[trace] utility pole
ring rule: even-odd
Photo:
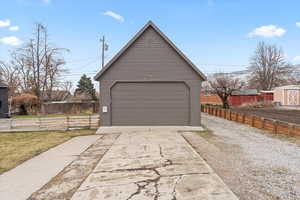
[[[101,40],[100,38],[100,42],[102,43],[102,69],[104,66],[105,52],[106,51],[108,50],[108,46],[105,41],[105,36],[103,36]]]
[[[41,24],[37,24],[37,36],[36,53],[36,67],[37,71],[36,74],[37,77],[35,81],[36,81],[36,94],[38,98],[38,100],[40,100],[42,93],[41,95],[40,83],[40,79],[42,59],[40,59],[40,53],[41,55],[40,48],[42,47],[41,40],[41,34],[43,30],[46,34],[45,29],[45,27]],[[47,39],[45,38],[44,38],[45,40]],[[46,52],[46,49],[45,50]]]

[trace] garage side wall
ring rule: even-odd
[[[102,126],[111,126],[111,87],[118,82],[130,82],[134,81],[141,82],[167,82],[182,81],[190,88],[190,125],[195,126],[200,126],[200,98],[201,84],[202,80],[199,76],[177,52],[166,42],[162,36],[157,33],[155,29],[149,26],[145,31],[113,64],[100,78],[100,118]],[[108,112],[104,113],[102,111],[103,106],[108,107]]]

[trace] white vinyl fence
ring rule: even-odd
[[[8,132],[29,131],[33,131],[56,130],[61,130],[84,129],[95,129],[99,127],[99,115],[89,115],[85,116],[77,116],[55,117],[47,117],[25,118],[18,118],[4,119],[0,119],[0,132]]]

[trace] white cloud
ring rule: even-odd
[[[300,22],[296,22],[296,26],[299,27],[300,27]]]
[[[10,26],[10,20],[8,19],[4,20],[0,20],[0,27],[5,27]]]
[[[124,17],[114,12],[110,11],[105,11],[103,14],[103,15],[112,17],[113,18],[119,21],[124,22],[125,21]]]
[[[0,43],[7,44],[5,45],[17,46],[21,44],[22,42],[21,40],[14,36],[8,36],[10,37],[6,37],[0,38]]]
[[[13,31],[18,31],[19,30],[19,26],[12,26],[8,28],[10,29],[8,30]]]
[[[295,56],[293,59],[293,61],[298,62],[300,61],[300,56]]]
[[[265,37],[271,38],[272,37],[278,37],[283,36],[286,32],[286,30],[282,28],[278,27],[274,25],[268,25],[266,26],[262,26],[255,29],[251,32],[248,35],[248,37],[260,36]]]

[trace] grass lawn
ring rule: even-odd
[[[44,131],[40,132],[12,133],[0,133],[0,174],[13,168],[25,161],[55,146],[65,142],[70,139],[77,136],[90,135],[95,134],[96,130],[74,130],[72,131]]]

